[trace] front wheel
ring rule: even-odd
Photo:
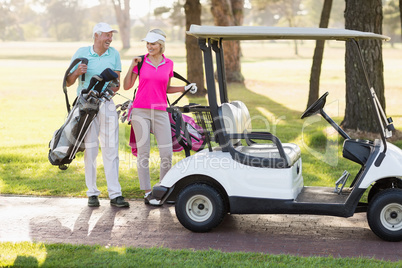
[[[222,221],[226,213],[223,199],[219,192],[211,186],[204,184],[192,184],[183,189],[177,198],[175,207],[176,215],[180,223],[186,228],[194,232],[207,232],[219,225]]]
[[[376,235],[384,240],[396,242],[402,240],[402,189],[393,188],[384,190],[377,194],[374,199],[370,202],[367,213],[367,217],[369,225],[372,230]]]

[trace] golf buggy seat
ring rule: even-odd
[[[296,144],[290,143],[283,143],[274,135],[268,132],[252,132],[251,118],[248,109],[244,103],[240,101],[234,101],[230,103],[223,103],[219,108],[219,112],[222,123],[225,140],[222,146],[224,150],[229,151],[233,159],[243,164],[256,167],[275,168],[288,168],[294,165],[301,156],[301,150]],[[270,141],[270,143],[257,143],[253,140],[263,140]],[[246,145],[242,144],[241,140],[245,140]]]

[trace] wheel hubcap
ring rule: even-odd
[[[186,204],[186,210],[187,214],[191,220],[198,222],[202,222],[207,220],[211,216],[213,211],[213,207],[212,203],[210,199],[203,195],[195,195],[188,200]]]
[[[397,231],[401,229],[402,229],[402,204],[396,203],[391,203],[384,207],[381,212],[380,217],[382,225],[387,229],[393,231]]]

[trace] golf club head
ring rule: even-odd
[[[116,73],[109,68],[106,68],[100,75],[100,76],[102,79],[102,81],[100,81],[96,84],[94,89],[100,93],[101,93],[104,86],[106,82],[108,82],[114,79],[117,79],[118,77],[117,73]]]
[[[97,83],[103,80],[103,78],[102,77],[98,75],[94,75],[94,77],[93,75],[90,81],[90,83],[87,89],[83,91],[85,92],[89,92],[96,84]]]
[[[118,78],[118,77],[117,73],[116,73],[109,68],[105,69],[100,75],[102,77],[104,82],[107,82],[112,80]]]

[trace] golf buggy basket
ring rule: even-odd
[[[212,116],[210,112],[210,107],[192,103],[191,103],[182,107],[176,106],[177,102],[190,91],[186,91],[170,105],[169,98],[168,100],[169,106],[167,109],[169,115],[172,133],[173,143],[173,151],[180,151],[184,149],[186,157],[190,157],[190,151],[198,152],[204,149],[206,145],[212,151],[211,141],[215,141],[213,133],[215,129],[213,123]],[[190,82],[174,71],[174,77],[190,85]],[[192,117],[186,115],[183,113],[192,113]]]
[[[196,104],[191,104],[182,107],[172,106],[167,109],[169,113],[173,139],[173,148],[179,148],[175,151],[179,151],[181,147],[184,149],[186,157],[190,156],[190,150],[197,152],[203,150],[206,145],[211,152],[212,148],[211,142],[214,141],[214,127],[211,113],[209,107]],[[192,113],[192,118],[182,113]]]
[[[51,164],[57,166],[62,170],[66,170],[75,157],[77,152],[81,152],[85,150],[85,145],[82,144],[89,129],[98,112],[101,105],[112,98],[114,93],[110,88],[115,87],[118,83],[118,75],[109,68],[105,69],[100,75],[96,75],[91,78],[90,83],[87,89],[83,89],[80,94],[73,103],[71,111],[68,99],[66,84],[66,78],[73,67],[80,62],[88,64],[87,58],[78,58],[73,61],[67,70],[63,80],[63,90],[65,97],[68,115],[64,124],[54,133],[49,145],[49,149],[48,158]],[[81,81],[85,82],[85,73],[81,77]],[[110,83],[103,89],[106,82]]]
[[[305,214],[350,217],[359,212],[367,212],[367,220],[372,231],[379,237],[388,241],[402,241],[402,150],[396,146],[387,141],[394,129],[391,118],[387,118],[370,83],[359,44],[359,40],[370,40],[387,41],[389,37],[378,34],[342,29],[234,26],[204,26],[192,25],[187,33],[197,38],[199,46],[203,53],[206,79],[208,91],[208,104],[200,122],[208,136],[216,144],[180,161],[170,169],[161,182],[153,186],[152,194],[162,204],[166,201],[174,201],[177,218],[184,227],[195,232],[206,232],[218,226],[227,214]],[[227,87],[222,43],[227,40],[335,40],[354,43],[366,79],[366,83],[379,131],[379,138],[372,140],[353,139],[335,122],[325,113],[324,108],[328,92],[323,95],[302,114],[301,119],[317,114],[321,115],[338,133],[344,139],[343,148],[343,157],[359,165],[360,169],[349,184],[349,171],[341,172],[334,180],[334,187],[304,186],[301,152],[300,146],[293,143],[284,143],[271,132],[254,132],[251,123],[251,118],[246,104],[238,100],[229,100]],[[367,201],[361,197],[368,192]]]

